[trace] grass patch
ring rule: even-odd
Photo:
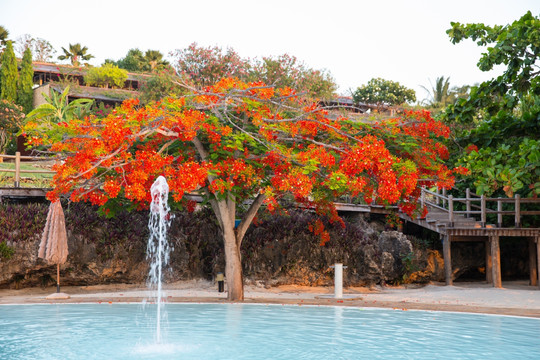
[[[53,174],[34,173],[25,173],[24,170],[50,170],[50,167],[44,166],[42,162],[38,165],[34,163],[21,163],[20,167],[21,171],[21,175],[20,186],[27,188],[50,188]],[[15,173],[1,170],[15,170],[15,163],[0,163],[0,187],[13,187],[15,180]]]

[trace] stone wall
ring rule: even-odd
[[[272,229],[263,223],[250,230],[243,247],[244,274],[247,282],[263,283],[269,286],[281,284],[328,285],[333,284],[333,270],[329,267],[336,262],[343,262],[347,267],[344,280],[346,286],[401,282],[412,272],[402,260],[412,258],[418,263],[425,252],[415,255],[411,242],[401,233],[394,231],[377,232],[361,219],[355,224],[347,224],[349,232],[358,232],[357,237],[344,233],[340,239],[338,227],[333,228],[332,239],[326,246],[320,246],[318,239],[307,231],[285,234],[271,233]],[[66,263],[61,266],[61,285],[89,285],[109,283],[145,283],[148,271],[148,263],[146,259],[146,241],[114,242],[106,246],[89,241],[82,236],[69,231],[68,236],[69,255]],[[212,279],[218,271],[224,271],[224,260],[219,230],[215,224],[193,220],[188,217],[176,217],[170,232],[169,240],[173,248],[169,270],[165,272],[165,281],[199,278]],[[11,259],[0,259],[0,287],[16,288],[53,285],[56,280],[56,266],[47,264],[37,257],[39,242],[39,233],[31,241],[7,243],[16,250]],[[418,277],[417,281],[441,280],[442,271],[439,267],[433,270],[425,269],[422,277]],[[274,226],[282,226],[289,218],[278,218]],[[303,224],[297,217],[298,228],[307,227],[308,216]]]
[[[333,270],[329,267],[337,262],[345,264],[344,281],[346,286],[390,283],[444,281],[444,269],[439,240],[425,241],[394,231],[386,231],[381,223],[367,221],[361,216],[345,219],[345,226],[326,222],[325,227],[329,231],[331,240],[324,246],[320,246],[320,238],[309,231],[309,227],[317,217],[313,213],[294,211],[287,216],[277,215],[262,216],[248,231],[242,246],[242,258],[246,282],[262,283],[269,286],[281,284],[333,285]],[[112,219],[106,219],[95,215],[95,209],[73,204],[65,209],[70,254],[66,264],[61,265],[61,285],[91,285],[107,283],[145,283],[147,276],[146,242],[148,238],[147,217],[146,213],[125,213]],[[225,268],[220,231],[211,213],[202,211],[194,214],[179,213],[175,215],[169,234],[172,250],[170,265],[164,275],[167,282],[200,278],[211,279]],[[13,220],[11,225],[4,222],[3,229],[11,228],[1,233],[0,239],[16,251],[10,259],[0,258],[0,287],[12,288],[53,285],[56,279],[56,267],[37,258],[40,235],[46,216],[46,205],[9,212],[0,214]],[[475,280],[481,280],[485,260],[483,256],[483,243],[459,243],[452,246],[454,278],[477,273]],[[505,277],[528,272],[527,256],[520,253],[516,255],[507,250],[502,254],[509,254],[509,259],[503,259]],[[23,227],[32,231],[20,231]],[[24,232],[25,238],[19,239]]]

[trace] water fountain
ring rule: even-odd
[[[150,234],[147,247],[147,258],[150,259],[150,267],[148,283],[149,287],[156,290],[155,302],[157,306],[156,343],[161,343],[161,325],[163,301],[162,282],[163,268],[168,265],[171,249],[167,239],[167,231],[170,225],[171,219],[170,210],[168,202],[169,187],[164,176],[159,176],[155,181],[151,187],[151,191],[152,201],[150,205],[150,214],[149,225]]]

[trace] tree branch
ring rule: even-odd
[[[237,228],[236,233],[236,240],[238,248],[240,248],[243,239],[247,230],[251,224],[260,207],[261,207],[263,203],[266,198],[266,194],[259,193],[251,205]]]

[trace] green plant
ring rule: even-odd
[[[178,77],[173,73],[166,71],[161,71],[153,76],[145,82],[143,84],[141,88],[141,102],[148,103],[151,101],[158,101],[164,97],[171,96],[178,96],[183,95],[187,92],[184,88],[178,85]]]
[[[98,86],[107,88],[110,87],[115,87],[122,88],[128,76],[127,71],[109,63],[107,63],[100,67],[90,68],[84,77],[86,84],[92,86]]]
[[[2,65],[0,68],[0,99],[5,99],[10,101],[15,102],[17,98],[17,84],[18,74],[16,57],[15,56],[13,46],[11,41],[7,41],[6,47],[3,52],[0,61]]]
[[[28,114],[25,121],[26,126],[45,132],[52,139],[61,139],[67,131],[62,125],[66,122],[75,119],[81,119],[85,116],[90,114],[93,101],[89,99],[77,99],[68,103],[69,86],[64,89],[62,95],[53,90],[50,97],[45,95],[46,103],[39,106]]]
[[[23,109],[19,106],[7,100],[0,100],[0,153],[4,153],[5,150],[8,144],[13,137],[14,133],[18,131],[21,124],[24,118]]]
[[[8,245],[7,245],[5,241],[1,241],[3,242],[0,242],[0,258],[6,259],[7,260],[11,259],[15,252],[15,250],[11,247]]]
[[[446,31],[454,44],[469,39],[486,48],[478,62],[479,70],[489,71],[495,66],[502,66],[503,70],[501,75],[472,88],[468,98],[459,100],[447,108],[442,116],[444,120],[462,127],[455,141],[458,146],[452,153],[459,154],[455,157],[471,170],[471,176],[465,180],[470,187],[474,184],[478,193],[489,195],[498,192],[510,196],[517,192],[524,196],[537,196],[540,192],[540,150],[538,146],[540,135],[540,74],[538,66],[540,55],[540,19],[529,11],[513,24],[489,26],[482,24],[468,24],[452,23],[452,28]]]
[[[379,78],[375,78],[370,80],[367,84],[360,87],[353,93],[353,98],[355,102],[362,102],[371,104],[375,104],[378,106],[391,105],[400,105],[406,102],[412,102],[416,101],[416,95],[414,90],[407,88],[396,82]]]
[[[87,47],[83,47],[79,42],[75,44],[69,44],[69,51],[62,47],[64,54],[57,57],[59,58],[57,59],[64,60],[70,59],[72,66],[80,66],[80,61],[78,60],[83,60],[87,61],[94,57],[93,55],[87,53],[88,49]]]
[[[23,109],[26,114],[32,111],[33,105],[33,77],[34,73],[32,63],[32,55],[31,51],[28,47],[24,52],[24,53],[21,65],[21,69],[18,80],[17,89],[17,102]]]
[[[400,219],[398,214],[395,212],[390,212],[385,218],[385,224],[391,228],[394,229],[398,228],[402,223],[401,219]]]
[[[404,271],[402,278],[402,283],[406,283],[410,282],[409,279],[413,273],[417,272],[420,269],[418,265],[416,257],[414,252],[409,252],[409,253],[401,255],[401,260]]]

